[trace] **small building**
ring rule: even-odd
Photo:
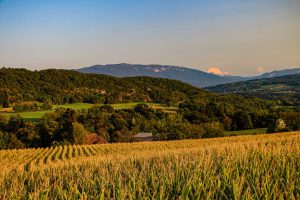
[[[87,134],[86,140],[86,144],[92,145],[93,144],[106,144],[107,142],[104,138],[100,136],[95,133],[89,133],[91,134]]]
[[[141,133],[143,132],[139,133],[135,135],[134,136],[132,140],[134,142],[140,142],[149,141],[153,141],[153,134],[151,133]]]

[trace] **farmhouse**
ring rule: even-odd
[[[151,133],[139,133],[134,136],[132,141],[135,142],[151,141],[153,141],[153,134]]]

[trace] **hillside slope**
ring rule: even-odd
[[[8,100],[11,105],[16,102],[33,101],[43,102],[50,101],[54,104],[76,103],[109,104],[116,103],[139,102],[147,102],[160,103],[170,105],[175,105],[184,101],[193,101],[201,102],[206,104],[210,102],[217,102],[225,106],[227,104],[233,105],[236,109],[248,107],[253,108],[259,105],[263,107],[269,103],[261,99],[249,98],[244,98],[234,95],[221,95],[215,94],[176,80],[147,77],[135,77],[119,78],[105,75],[91,74],[86,74],[70,70],[65,70],[53,69],[37,71],[32,71],[24,69],[18,69],[2,68],[0,71],[0,105],[3,105],[3,102]]]
[[[137,102],[141,101],[152,102],[167,103],[171,101],[176,102],[190,99],[195,95],[207,95],[208,92],[179,81],[166,79],[145,77],[122,78],[118,78],[105,75],[91,74],[86,74],[70,70],[63,70],[53,69],[38,71],[31,71],[24,69],[16,69],[2,68],[0,71],[0,93],[3,93],[2,98],[7,92],[11,102],[22,101],[30,101],[34,100],[41,101],[50,100],[54,103],[73,103],[77,102],[94,103],[107,103],[130,102]]]
[[[294,74],[296,75],[279,76],[279,77],[260,79],[246,81],[226,84],[205,88],[211,92],[224,93],[229,93],[240,94],[244,96],[249,96],[249,95],[267,99],[277,100],[281,100],[286,103],[300,103],[300,74]]]
[[[287,69],[274,71],[265,73],[259,76],[254,77],[252,77],[256,79],[267,78],[272,78],[282,76],[291,75],[300,74],[300,68],[296,68],[292,69]]]

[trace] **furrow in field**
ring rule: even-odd
[[[78,145],[74,145],[73,148],[73,152],[72,150],[73,155],[71,155],[75,158],[79,157],[78,156]]]
[[[82,148],[84,155],[88,157],[92,155],[91,154],[87,147],[88,146],[83,146]]]
[[[47,148],[49,147],[45,148],[45,152],[44,152],[41,154],[40,155],[36,160],[35,165],[37,166],[42,164],[43,162],[44,164],[44,160],[49,156],[47,155],[51,154],[51,148]]]
[[[43,156],[48,150],[49,149],[44,148],[42,149],[35,150],[38,152],[33,156],[32,155],[31,159],[28,160],[27,163],[24,164],[24,170],[28,170],[27,171],[31,169],[37,162],[39,158]]]
[[[84,146],[77,146],[78,150],[78,156],[83,156],[84,154],[82,148]]]
[[[66,159],[71,159],[73,156],[73,149],[74,151],[73,145],[68,145],[67,149],[68,148],[66,157],[68,158]]]
[[[65,145],[64,147],[63,145],[63,151],[59,159],[62,161],[66,159],[68,148],[69,145]]]
[[[59,158],[62,152],[63,147],[61,146],[57,147],[55,147],[56,150],[52,157],[51,161],[53,162],[57,162],[55,161],[59,160]]]
[[[51,147],[49,150],[47,156],[46,154],[43,161],[41,161],[41,164],[46,164],[51,162],[52,161],[52,157],[53,157],[56,150],[58,150],[54,147]]]
[[[58,148],[57,146],[58,150],[55,154],[52,160],[54,161],[52,162],[54,162],[58,161],[61,157],[63,152],[63,146],[59,146]]]
[[[87,148],[91,155],[93,156],[98,154],[92,146],[87,146]]]

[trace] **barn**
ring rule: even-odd
[[[135,135],[134,136],[132,141],[135,142],[151,141],[153,141],[153,134],[151,133],[141,133],[143,132],[139,133]]]

